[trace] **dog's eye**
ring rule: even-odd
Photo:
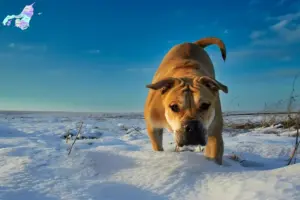
[[[172,104],[174,105],[170,105],[170,109],[174,112],[179,112],[179,110],[180,110],[178,105],[176,104]]]
[[[204,111],[208,110],[211,104],[209,103],[202,103],[199,109],[202,111]]]

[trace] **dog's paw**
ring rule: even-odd
[[[206,160],[215,162],[215,163],[219,165],[223,165],[223,159],[221,158],[213,158],[205,156]]]

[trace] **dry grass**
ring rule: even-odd
[[[253,122],[255,121],[248,120],[248,121],[243,123],[233,122],[229,122],[225,123],[225,127],[228,128],[240,130],[249,130],[259,128],[274,127],[285,129],[291,129],[296,130],[300,128],[300,126],[298,122],[300,118],[299,112],[295,112],[293,107],[296,101],[298,96],[295,93],[295,84],[298,77],[298,75],[296,75],[293,80],[291,93],[288,99],[279,101],[274,104],[269,104],[269,105],[265,102],[263,111],[261,113],[257,113],[245,114],[243,115],[262,116],[262,120]],[[275,113],[271,111],[275,109],[280,107],[286,107],[286,112],[279,112]]]
[[[225,128],[226,127],[234,129],[242,129],[246,130],[258,128],[274,127],[279,128],[288,129],[292,129],[296,130],[295,139],[295,143],[290,155],[287,165],[291,164],[296,163],[296,157],[297,151],[300,145],[299,137],[300,121],[300,111],[294,112],[294,111],[293,107],[295,103],[298,96],[296,95],[295,94],[295,84],[297,80],[299,74],[297,74],[294,78],[293,80],[291,93],[288,99],[287,100],[287,110],[285,118],[279,117],[278,113],[274,113],[270,115],[270,113],[268,113],[268,108],[269,106],[265,102],[264,109],[264,113],[268,114],[264,114],[262,120],[259,122],[252,122],[249,120],[245,123],[229,123],[225,124]],[[275,108],[276,108],[284,104],[285,101],[281,100],[276,103]],[[234,160],[238,159],[239,158],[235,155],[230,158]],[[270,133],[274,133],[274,130],[273,132],[271,131]]]
[[[260,121],[252,122],[254,121],[248,120],[247,122],[243,123],[229,122],[225,123],[225,127],[228,128],[244,130],[249,130],[259,128],[275,127],[276,126],[277,128],[290,129],[297,129],[298,127],[297,118],[298,120],[299,116],[290,118],[286,116],[287,117],[279,117],[274,114],[274,115],[267,116],[265,117]]]
[[[295,143],[294,147],[287,164],[288,165],[292,164],[293,159],[294,161],[294,165],[296,162],[296,158],[295,156],[297,151],[300,144],[299,137],[299,131],[300,117],[300,113],[299,111],[295,118],[291,115],[293,103],[296,101],[296,97],[298,97],[294,94],[295,92],[295,84],[298,77],[298,74],[297,74],[294,79],[293,82],[291,94],[289,100],[288,108],[287,108],[289,113],[288,117],[294,125],[297,131],[295,142]]]
[[[260,123],[256,123],[249,121],[245,123],[226,123],[225,126],[227,128],[238,129],[247,130],[254,129],[260,127],[261,127]]]
[[[83,123],[84,122],[80,122],[80,127],[79,125],[78,131],[76,137],[73,142],[70,148],[69,149],[68,155],[70,155],[70,154],[75,143],[77,139],[78,137],[79,139],[79,135],[80,135]]]

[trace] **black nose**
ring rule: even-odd
[[[195,130],[199,129],[199,122],[195,120],[190,120],[192,121],[188,121],[184,127],[185,128],[185,132],[187,133],[197,131]]]
[[[205,146],[206,144],[206,132],[201,122],[196,120],[190,120],[189,122],[188,120],[184,126],[185,132],[185,145],[199,145]]]

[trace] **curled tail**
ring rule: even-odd
[[[226,49],[225,45],[222,40],[218,39],[220,38],[212,37],[206,37],[208,38],[203,38],[195,42],[194,43],[198,45],[203,48],[204,48],[213,44],[218,45],[218,46],[220,49],[222,56],[222,57],[225,62],[226,58]]]

